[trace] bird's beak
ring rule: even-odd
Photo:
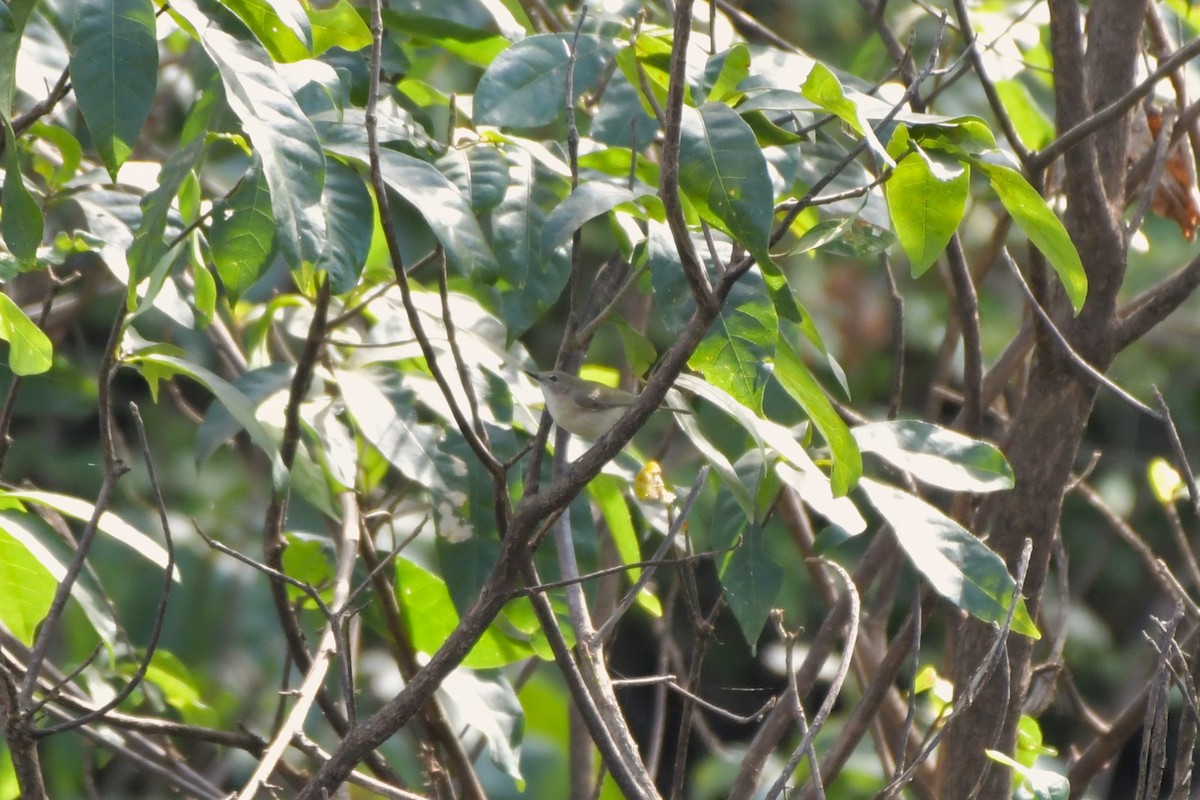
[[[539,373],[533,370],[523,369],[522,371],[531,377],[534,381],[538,381],[539,377]]]

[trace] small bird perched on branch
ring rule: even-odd
[[[539,371],[525,370],[541,387],[547,408],[555,423],[565,430],[587,439],[595,440],[611,429],[637,399],[637,395],[561,371]],[[692,413],[686,410],[663,405],[662,408],[679,413]]]

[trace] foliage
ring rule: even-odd
[[[1124,149],[1140,100],[1167,78],[1106,83],[1041,68],[1075,47],[1072,0],[1033,10],[955,2],[953,31],[931,13],[867,7],[850,58],[825,51],[819,36],[792,44],[735,7],[679,1],[671,9],[461,0],[445,4],[225,0],[17,0],[0,6],[0,116],[4,120],[0,320],[9,388],[0,413],[0,679],[5,711],[0,797],[110,796],[252,797],[274,783],[296,798],[326,797],[348,780],[365,796],[416,797],[590,796],[819,796],[925,796],[984,773],[985,796],[1064,797],[1101,768],[1062,773],[1028,704],[1035,658],[1061,671],[1073,598],[1044,596],[1051,552],[1061,552],[1063,495],[1078,486],[1143,558],[1167,599],[1194,610],[1166,563],[1072,469],[1100,385],[1170,432],[1176,444],[1151,470],[1153,492],[1200,583],[1175,500],[1185,495],[1186,456],[1164,400],[1151,409],[1105,378],[1116,357],[1189,297],[1199,265],[1179,266],[1120,309],[1130,241],[1181,250],[1200,217],[1193,172],[1170,167],[1165,114],[1144,150]],[[624,418],[593,444],[556,435],[529,369],[580,369],[638,393]],[[1155,629],[1158,666],[1146,694],[1148,738],[1164,736],[1170,674],[1192,702],[1180,725],[1196,736],[1195,695],[1184,656],[1195,633],[1181,611]],[[1170,61],[1164,21],[1191,38],[1191,9],[1170,3],[1147,9],[1148,53],[1134,30],[1115,61]],[[598,756],[608,776],[551,774],[540,763],[589,764]],[[1144,751],[1143,780],[1161,781],[1163,742]],[[738,684],[772,700],[755,711],[722,687]],[[869,732],[881,757],[866,767],[850,759]],[[1046,725],[1067,744],[1113,745]],[[817,682],[840,640],[836,678]],[[930,668],[944,655],[955,667],[944,679]],[[985,48],[972,31],[1005,31]],[[1069,101],[1096,92],[1075,119]]]

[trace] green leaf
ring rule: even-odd
[[[570,260],[563,251],[543,252],[541,248],[542,234],[545,218],[541,205],[544,196],[551,194],[546,184],[538,180],[532,159],[524,150],[514,152],[513,156],[517,161],[505,199],[492,213],[493,242],[500,265],[501,274],[512,289],[502,295],[502,311],[510,343],[532,327],[558,299],[567,284],[570,272]]]
[[[939,594],[959,608],[985,622],[1000,624],[1006,619],[1016,584],[1001,558],[974,536],[933,506],[906,492],[864,477],[860,483],[870,502],[892,527],[897,539],[914,567]],[[1014,632],[1039,640],[1040,634],[1028,612],[1023,598],[1018,598],[1012,626]]]
[[[900,159],[885,185],[885,192],[890,216],[901,244],[910,260],[912,275],[917,278],[930,267],[945,248],[962,219],[965,210],[969,187],[969,168],[963,163],[944,155],[927,152],[915,143],[910,143],[911,150]]]
[[[288,472],[281,459],[276,441],[257,419],[255,407],[245,395],[235,387],[205,368],[179,357],[151,351],[142,351],[128,356],[126,362],[139,369],[148,381],[172,374],[183,374],[204,386],[218,399],[246,431],[252,441],[267,454],[271,462],[273,483],[277,490],[282,491],[288,485]]]
[[[447,676],[441,687],[440,699],[447,706],[447,713],[455,730],[464,731],[469,727],[481,735],[488,746],[488,756],[497,770],[512,779],[518,792],[524,793],[525,781],[520,770],[520,746],[524,735],[525,713],[516,692],[500,670],[456,669]]]
[[[220,716],[217,710],[203,702],[203,696],[199,688],[198,683],[185,664],[174,654],[160,647],[155,650],[145,676],[145,680],[160,690],[166,703],[180,713],[186,723],[197,725],[212,726],[220,724]],[[128,669],[132,673],[132,664]]]
[[[0,292],[0,337],[10,343],[9,366],[16,375],[32,375],[46,372],[52,366],[53,346],[49,339],[38,326],[33,323],[7,294]]]
[[[309,58],[313,55],[313,36],[310,23],[301,4],[295,0],[224,0],[226,5],[238,16],[268,50],[273,60],[283,63],[290,63]]]
[[[679,183],[681,189],[700,211],[701,215],[726,232],[752,252],[765,250],[769,240],[774,209],[772,187],[765,158],[758,145],[753,131],[737,112],[722,103],[707,103],[696,110],[684,106],[679,158],[680,162]]]
[[[0,531],[4,531],[35,558],[49,573],[56,584],[64,578],[68,569],[41,541],[35,532],[11,514],[0,514]],[[80,581],[76,581],[71,590],[71,596],[79,605],[91,625],[103,641],[110,644],[115,643],[117,636],[117,630],[110,613],[111,606],[100,600]],[[23,516],[37,516],[32,514]]]
[[[194,456],[196,467],[200,466],[222,445],[243,430],[243,426],[223,404],[219,402],[210,404],[197,431]],[[293,365],[283,362],[278,362],[268,366],[250,370],[236,378],[232,385],[238,392],[242,393],[250,405],[256,408],[272,395],[285,390],[290,385],[294,372]]]
[[[272,201],[279,248],[289,266],[298,270],[303,263],[315,263],[325,248],[325,221],[321,201],[325,172],[325,158],[313,126],[292,95],[264,47],[235,15],[212,0],[182,0],[171,3],[171,9],[190,23],[219,72],[226,91],[226,99],[261,158]]]
[[[1041,149],[1053,140],[1055,133],[1054,123],[1039,106],[1024,83],[1016,79],[995,81],[995,87],[1001,102],[1023,144],[1029,149]]]
[[[987,175],[1002,204],[1018,225],[1048,260],[1062,282],[1076,314],[1080,311],[1087,295],[1087,277],[1077,251],[1064,226],[1045,200],[1025,179],[1021,174],[1012,168],[978,159],[972,159],[972,163]]]
[[[372,41],[370,30],[360,13],[348,0],[339,0],[330,7],[306,5],[313,32],[313,55],[319,56],[327,52],[330,48],[339,47],[350,52],[356,52],[370,45]]]
[[[625,482],[613,475],[601,474],[592,480],[587,487],[588,492],[599,508],[623,564],[630,565],[642,561],[641,548],[623,489]],[[636,601],[651,614],[661,617],[662,611],[661,604],[648,588],[643,588]],[[631,567],[624,573],[632,584],[641,575],[641,568]]]
[[[150,274],[167,252],[167,246],[163,239],[174,199],[199,159],[205,144],[204,137],[198,135],[185,147],[171,155],[160,171],[156,188],[144,196],[140,203],[142,215],[132,242],[127,251],[128,269],[127,303],[132,310],[136,305],[138,285]]]
[[[547,216],[542,226],[541,237],[541,252],[547,254],[569,241],[573,234],[589,220],[606,213],[622,203],[631,202],[635,199],[634,193],[625,187],[600,181],[590,181],[580,185]]]
[[[734,550],[725,563],[721,575],[721,582],[732,612],[750,647],[752,656],[756,652],[758,640],[768,616],[777,599],[783,580],[783,569],[771,559],[764,546],[762,528],[756,524],[750,524],[743,533],[741,545]]]
[[[0,605],[0,623],[19,640],[28,646],[33,644],[37,626],[49,610],[58,583],[50,572],[24,545],[5,530],[0,519],[0,597],[6,598]]]
[[[777,343],[775,376],[781,385],[803,409],[828,443],[833,457],[832,476],[832,486],[835,497],[844,496],[857,483],[862,472],[861,454],[850,431],[802,360],[800,356],[784,338],[780,337]]]
[[[17,146],[13,131],[7,119],[3,119],[6,163],[2,194],[3,213],[0,217],[0,230],[10,251],[17,259],[28,264],[35,262],[38,248],[41,244],[44,233],[44,220],[38,204],[25,185]]]
[[[214,211],[209,240],[216,269],[231,303],[233,303],[262,276],[270,264],[275,251],[275,227],[268,185],[259,165],[255,165],[228,197],[226,203]]]
[[[480,213],[492,210],[502,201],[509,184],[508,164],[502,152],[495,146],[484,144],[477,144],[464,148],[450,148],[434,165],[451,181],[456,185],[464,196],[470,198],[471,209]]]
[[[924,483],[950,490],[983,493],[1011,489],[1014,484],[1013,472],[1000,450],[993,445],[920,420],[901,420],[865,424],[851,430],[861,452],[873,452]]]
[[[474,276],[494,274],[497,268],[494,254],[483,234],[472,210],[457,187],[429,163],[383,147],[379,153],[382,174],[388,187],[407,200],[421,215],[445,250],[450,261],[464,274]],[[340,143],[330,147],[330,151],[367,165],[369,154],[364,144]]]
[[[154,8],[152,0],[81,0],[77,6],[71,45],[70,72],[74,93],[97,151],[115,182],[118,170],[131,153],[152,105],[157,86],[158,54]]]
[[[815,62],[801,89],[803,97],[815,103],[826,111],[838,117],[859,135],[865,137],[871,149],[887,165],[893,165],[893,160],[876,135],[866,117],[855,102],[847,97],[843,88],[836,75],[820,62]]]
[[[383,18],[389,31],[403,31],[419,42],[435,45],[468,63],[482,67],[488,66],[498,55],[509,47],[509,42],[503,37],[479,28],[470,27],[450,20],[423,14],[398,12],[384,9]]]
[[[15,92],[16,64],[24,30],[28,20],[39,0],[10,0],[6,7],[12,24],[0,27],[0,117],[7,119],[12,116],[12,106]]]
[[[336,160],[329,160],[327,164],[327,171],[322,203],[326,210],[327,228],[326,250],[316,264],[316,269],[328,271],[332,291],[336,295],[344,294],[355,288],[366,262],[372,239],[376,211],[373,199],[362,178],[353,170]]]
[[[105,511],[98,519],[97,528],[100,532],[130,548],[161,569],[165,569],[168,561],[167,552],[163,547],[113,512]],[[0,494],[5,499],[38,504],[52,509],[65,516],[87,523],[94,515],[96,510],[93,503],[77,498],[52,492],[31,490],[12,490]],[[175,580],[180,578],[176,569]]]
[[[477,124],[525,128],[538,127],[549,123],[565,111],[565,91],[569,49],[573,38],[572,34],[540,34],[523,39],[502,52],[490,64],[477,85],[474,100],[474,119]],[[573,86],[574,94],[573,101],[596,84],[606,60],[615,49],[610,41],[596,35],[582,34],[578,39]]]
[[[397,595],[414,647],[420,652],[431,655],[439,649],[458,625],[459,617],[445,583],[435,575],[403,557],[398,557],[395,564]],[[534,653],[527,644],[504,635],[494,623],[482,635],[463,661],[463,666],[473,669],[497,668],[530,657]]]
[[[739,42],[729,49],[710,57],[705,67],[703,82],[707,90],[706,102],[715,102],[735,105],[742,95],[737,89],[740,83],[749,76],[750,52],[746,44]]]
[[[689,367],[702,373],[708,381],[728,393],[739,402],[757,412],[761,410],[763,393],[770,374],[769,364],[774,356],[778,325],[775,309],[761,291],[739,292],[735,290],[688,361]],[[754,275],[747,274],[742,282],[751,282]]]

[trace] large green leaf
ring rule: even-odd
[[[721,581],[726,598],[752,653],[756,652],[758,639],[769,614],[776,602],[783,580],[783,569],[771,559],[764,546],[762,528],[756,524],[750,524],[743,530],[741,543],[727,559],[721,573]]]
[[[219,73],[226,90],[226,99],[261,158],[272,201],[280,251],[291,268],[297,269],[304,263],[314,263],[324,250],[326,225],[321,200],[325,171],[325,158],[313,126],[294,98],[265,48],[235,14],[212,0],[182,0],[171,3],[170,8],[190,23]]]
[[[205,414],[197,433],[194,451],[196,467],[200,466],[221,446],[243,430],[243,426],[223,403],[211,403]],[[290,384],[295,371],[293,365],[285,362],[278,362],[268,366],[250,370],[239,376],[232,384],[237,391],[243,394],[251,406],[256,408],[272,395],[285,390]]]
[[[32,322],[8,295],[0,292],[0,338],[8,341],[10,346],[9,366],[16,375],[31,375],[46,372],[52,366],[53,346],[49,339],[37,325]]]
[[[1016,223],[1045,256],[1060,278],[1076,313],[1081,309],[1086,298],[1088,281],[1078,253],[1063,224],[1041,195],[1030,185],[1020,173],[1010,167],[974,158],[971,162],[987,175],[1002,204]]]
[[[900,420],[865,424],[851,430],[861,451],[873,452],[924,483],[953,491],[963,491],[981,493],[1011,489],[1014,484],[1013,472],[1000,450],[993,445],[921,420]]]
[[[741,403],[757,412],[761,410],[763,393],[770,374],[769,363],[773,359],[778,325],[775,310],[768,298],[761,291],[742,294],[738,297],[731,296],[687,363],[690,367],[702,373],[708,381],[727,392]],[[748,274],[742,281],[750,280],[752,276]]]
[[[861,454],[848,428],[802,360],[800,356],[784,338],[780,336],[776,349],[775,376],[781,385],[803,409],[829,444],[833,459],[831,479],[834,495],[838,497],[845,495],[857,483],[862,471]]]
[[[5,150],[5,173],[2,192],[3,213],[0,217],[0,230],[10,251],[17,259],[28,264],[34,262],[44,234],[44,220],[38,204],[25,185],[17,146],[13,131],[7,119],[3,119]]]
[[[738,113],[723,103],[707,103],[696,109],[684,107],[679,158],[680,162],[679,183],[681,189],[706,219],[726,232],[751,252],[765,251],[769,240],[774,209],[772,187],[765,158],[758,145],[753,131]]]
[[[737,87],[749,76],[750,52],[746,44],[739,42],[729,49],[713,55],[706,64],[703,80],[706,91],[706,101],[724,103],[734,105],[742,97]]]
[[[235,301],[260,278],[270,264],[275,248],[275,229],[269,189],[261,169],[256,165],[243,178],[241,182],[228,197],[225,206],[215,210],[209,238],[216,269],[231,303]]]
[[[375,215],[374,202],[362,178],[353,170],[336,160],[327,161],[327,171],[322,203],[326,210],[327,226],[326,248],[316,265],[317,270],[327,270],[333,294],[343,294],[354,289],[365,265],[372,239]]]
[[[509,342],[525,333],[557,301],[568,281],[570,270],[570,260],[563,251],[543,252],[541,246],[545,216],[541,205],[552,196],[547,186],[538,180],[537,171],[530,155],[522,149],[512,153],[517,163],[512,172],[510,185],[503,201],[492,213],[493,240],[503,279],[513,288],[502,295],[502,310]]]
[[[19,640],[27,645],[32,645],[37,626],[48,612],[58,583],[48,569],[20,542],[8,533],[0,519],[0,596],[5,599],[0,605],[0,623]]]
[[[313,54],[318,57],[334,47],[339,47],[349,52],[355,52],[369,46],[372,40],[370,29],[359,12],[349,0],[337,0],[331,5],[305,4],[313,32]]]
[[[151,0],[81,0],[77,5],[71,45],[70,72],[73,90],[97,151],[114,180],[120,167],[131,153],[152,105],[157,85],[158,61],[154,7]]]
[[[64,578],[68,568],[43,542],[34,529],[25,524],[29,517],[37,519],[37,515],[29,513],[22,515],[12,512],[0,514],[0,529],[28,552],[49,574],[56,584]],[[89,622],[103,641],[114,644],[117,636],[117,628],[110,613],[112,607],[99,598],[78,579],[71,588],[71,596],[80,606]],[[0,591],[0,596],[5,596],[6,592]]]
[[[573,37],[569,34],[540,34],[523,39],[502,52],[492,61],[477,85],[474,100],[474,119],[477,124],[527,128],[548,124],[565,111],[565,92],[569,50]],[[573,86],[575,99],[596,84],[607,58],[615,49],[610,41],[595,35],[585,34],[578,37]]]
[[[906,492],[864,477],[860,483],[870,502],[892,527],[897,539],[914,567],[938,593],[959,608],[985,622],[1001,623],[1006,619],[1016,584],[1001,558],[974,536],[933,506]],[[1012,631],[1037,639],[1041,636],[1027,610],[1023,597],[1018,599],[1012,625]]]
[[[458,625],[459,616],[445,583],[435,575],[403,557],[395,559],[397,594],[414,646],[418,651],[430,655],[436,652]],[[475,669],[501,667],[529,657],[534,654],[528,644],[504,635],[497,624],[486,630],[462,662],[464,666]]]
[[[495,255],[485,239],[471,208],[458,188],[430,164],[410,156],[382,147],[379,152],[382,175],[387,186],[409,202],[422,217],[444,249],[449,260],[464,274],[475,276],[495,274],[496,266]],[[330,146],[331,152],[365,163],[369,163],[369,152],[365,146],[348,142]]]
[[[933,152],[928,152],[914,142],[907,142],[909,149],[906,155],[897,154],[899,160],[885,186],[888,209],[896,234],[911,263],[911,272],[915,278],[930,268],[945,248],[962,219],[965,210],[969,187],[969,167],[958,160]],[[907,139],[905,128],[898,130],[897,139]]]

